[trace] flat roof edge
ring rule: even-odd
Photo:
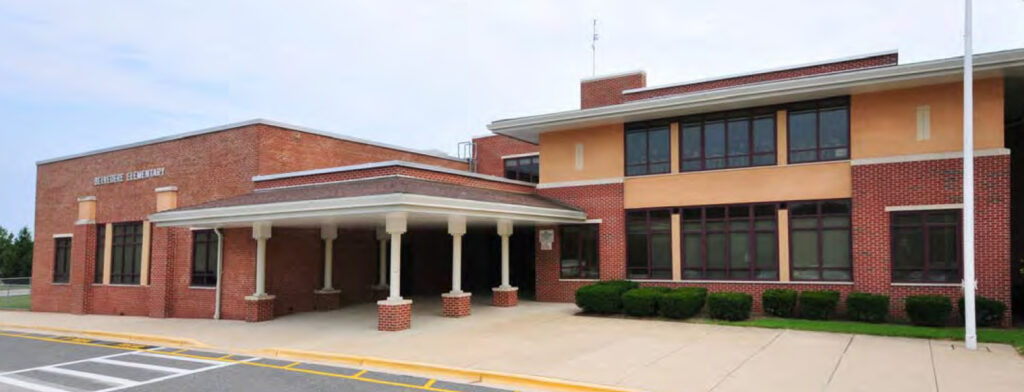
[[[299,171],[265,175],[260,175],[252,177],[252,182],[257,182],[308,176],[370,169],[397,166],[439,172],[449,174],[475,178],[490,181],[532,187],[537,187],[534,183],[508,179],[500,177],[473,172],[447,168],[439,166],[398,160],[391,160],[389,161],[384,161],[342,166]]]
[[[324,131],[312,128],[259,118],[256,118],[177,134],[104,148],[37,161],[36,166],[117,151],[178,140],[191,137],[204,135],[252,125],[266,125],[317,135],[344,141],[368,145],[427,156],[450,160],[457,162],[466,162],[465,160],[445,154],[441,154],[358,138]]]

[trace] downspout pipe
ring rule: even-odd
[[[223,261],[223,238],[222,234],[218,228],[214,228],[214,231],[217,236],[218,246],[217,256],[216,273],[215,300],[214,319],[219,320],[221,317],[221,301],[222,283]]]

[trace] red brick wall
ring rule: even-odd
[[[662,88],[653,90],[623,94],[620,102],[628,102],[657,97],[730,87],[741,85],[796,78],[815,75],[891,65],[896,65],[898,61],[898,55],[894,53],[853,60],[783,70],[701,82]]]
[[[856,290],[891,294],[894,314],[903,315],[903,300],[906,296],[924,294],[942,294],[957,299],[962,295],[960,287],[947,287],[891,286],[890,281],[890,235],[889,214],[883,210],[888,206],[944,204],[962,204],[962,161],[957,159],[940,160],[853,166],[853,225],[854,277]],[[1008,155],[976,158],[975,166],[976,216],[975,220],[976,274],[979,295],[999,300],[1010,305],[1009,214],[1010,159]]]
[[[641,88],[646,86],[646,74],[642,72],[591,80],[585,80],[581,82],[581,109],[619,104],[625,102],[622,91],[628,89]]]
[[[447,183],[490,189],[522,193],[533,193],[534,187],[530,185],[520,185],[498,181],[429,170],[397,166],[383,167],[361,170],[338,172],[286,178],[261,181],[256,183],[256,188],[261,189],[286,186],[302,185],[349,180],[363,178],[370,178],[383,176],[400,175]]]
[[[443,158],[336,139],[267,125],[257,125],[259,132],[259,147],[261,152],[258,167],[258,174],[263,175],[349,165],[390,160],[401,160],[451,168],[461,170],[468,170],[468,163]]]
[[[599,234],[598,257],[600,261],[600,276],[602,280],[625,278],[625,259],[624,195],[623,184],[598,185],[543,189],[537,190],[542,196],[558,200],[583,210],[589,219],[601,219]],[[590,282],[566,281],[559,281],[558,230],[553,227],[537,227],[538,231],[546,229],[555,229],[556,242],[551,250],[541,250],[539,243],[535,243],[536,253],[536,298],[540,301],[568,302],[573,300],[575,289]]]
[[[474,149],[475,147],[476,172],[499,177],[504,177],[504,167],[503,156],[538,152],[540,146],[501,135],[492,135],[473,139]]]

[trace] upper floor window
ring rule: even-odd
[[[778,280],[776,217],[777,206],[773,204],[762,205],[740,205],[694,208],[684,208],[682,211],[683,279],[692,279]]]
[[[626,163],[625,172],[626,176],[666,173],[670,172],[671,161],[670,130],[668,122],[659,122],[657,123],[645,123],[627,124],[625,132],[625,147]]]
[[[564,279],[578,278],[583,279],[599,279],[598,240],[598,224],[585,224],[583,225],[566,225],[560,226],[560,277]]]
[[[110,284],[140,284],[142,245],[142,222],[130,222],[128,223],[117,223],[113,225]]]
[[[55,239],[55,252],[53,272],[53,283],[68,283],[70,275],[70,263],[71,243],[72,239],[69,237],[60,237]]]
[[[809,280],[848,281],[852,279],[851,246],[851,206],[849,200],[831,200],[816,202],[799,202],[789,203],[790,227],[790,259],[793,280]]]
[[[681,158],[681,171],[693,171],[740,167],[771,165],[776,163],[775,114],[766,110],[753,111],[747,111],[703,116],[684,119],[681,126],[680,144]]]
[[[534,183],[539,182],[539,155],[533,155],[531,156],[508,158],[504,159],[505,178]]]
[[[961,245],[960,210],[933,210],[929,211],[897,212],[891,214],[892,236],[891,254],[892,264],[892,279],[896,282],[932,283],[955,283],[961,280],[961,266],[962,258]]]
[[[192,232],[193,236],[193,257],[191,281],[191,286],[215,286],[217,281],[217,258],[219,247],[217,235],[213,230],[196,230]]]
[[[789,107],[787,127],[788,131],[788,149],[789,163],[796,163],[848,159],[850,155],[849,143],[850,139],[849,124],[849,101],[846,97],[794,104]]]
[[[627,277],[631,279],[672,279],[671,214],[669,209],[656,210],[626,211],[627,251]]]

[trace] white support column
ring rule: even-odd
[[[389,235],[385,229],[386,228],[377,228],[376,233],[376,237],[379,243],[378,262],[378,277],[376,285],[372,288],[379,290],[386,290],[388,287],[387,277],[388,273],[388,239]]]
[[[403,299],[400,294],[401,278],[400,274],[401,260],[401,236],[407,231],[407,216],[403,213],[393,213],[386,216],[386,232],[391,236],[390,275],[390,287],[389,296],[386,302],[401,302]]]
[[[252,232],[253,238],[257,240],[256,259],[256,274],[255,291],[252,297],[259,298],[268,297],[265,286],[266,254],[266,242],[271,236],[271,223],[259,223],[253,225]]]
[[[512,221],[508,220],[499,220],[497,224],[497,231],[501,239],[501,284],[498,288],[504,290],[512,289],[509,277],[509,237],[512,235],[513,229]]]
[[[466,231],[466,220],[464,216],[450,216],[448,220],[448,231],[452,238],[452,289],[450,294],[454,295],[458,295],[463,293],[461,289],[461,272],[462,238]]]
[[[325,225],[321,227],[321,237],[324,242],[324,276],[322,292],[326,293],[335,291],[333,287],[333,273],[332,269],[333,259],[333,243],[337,236],[337,227],[333,225]]]

